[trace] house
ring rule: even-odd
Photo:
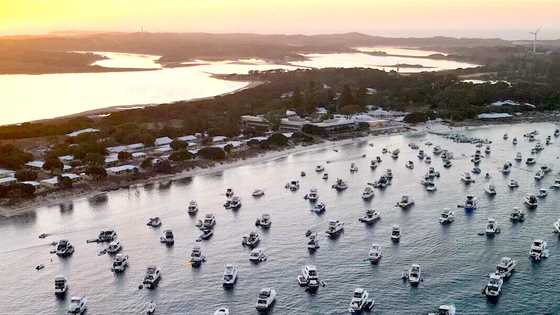
[[[137,166],[132,165],[128,164],[129,165],[125,165],[107,168],[106,169],[107,174],[115,176],[138,173],[139,170]]]
[[[109,153],[117,153],[125,151],[126,152],[134,152],[142,150],[146,147],[143,143],[134,143],[136,144],[125,145],[115,146],[106,148]]]
[[[12,170],[2,169],[0,169],[0,178],[15,177],[15,174],[16,172]]]
[[[131,155],[133,159],[142,159],[147,157],[147,154],[143,152],[135,152],[131,154]]]
[[[25,166],[30,167],[28,168],[39,170],[37,169],[42,169],[44,164],[44,161],[36,160],[35,161],[31,161],[25,164]]]
[[[81,130],[75,131],[66,135],[66,136],[70,137],[74,137],[78,136],[82,134],[91,133],[99,132],[100,130],[92,128],[86,128]]]
[[[279,128],[279,132],[297,132],[301,131],[301,130],[305,124],[309,124],[310,122],[296,115],[297,116],[292,116],[289,118],[282,118],[280,122]]]
[[[225,142],[228,138],[229,137],[221,136],[214,136],[212,139],[212,143],[215,144],[221,144]]]
[[[17,179],[14,177],[2,177],[4,178],[0,178],[0,186],[9,186],[17,182]]]
[[[182,136],[177,138],[177,140],[189,143],[196,142],[198,141],[198,138],[194,135],[185,135],[187,136]]]
[[[119,161],[118,156],[118,154],[114,153],[115,154],[111,154],[105,157],[104,164],[106,166],[112,166],[116,165]]]
[[[51,177],[53,178],[45,179],[40,181],[40,184],[45,187],[51,189],[57,188],[58,184],[58,177]]]
[[[110,153],[115,153],[115,154],[120,152],[125,151],[127,150],[127,146],[122,145],[120,146],[107,147],[106,150]]]
[[[62,176],[60,177],[65,177],[70,179],[73,183],[79,182],[81,180],[81,176],[77,174],[71,173],[64,173],[60,175]]]
[[[163,145],[165,146],[161,146],[155,149],[154,152],[157,154],[161,154],[173,151],[173,150],[170,145]]]
[[[67,155],[63,156],[59,156],[58,159],[63,163],[67,163],[71,162],[75,159],[73,155]]]
[[[155,138],[154,145],[160,147],[158,146],[170,145],[173,140],[171,138],[167,137],[161,137],[156,139]]]
[[[240,117],[241,121],[241,129],[244,130],[269,130],[272,126],[272,124],[266,119],[262,116],[261,115],[257,116],[249,115],[244,115]]]

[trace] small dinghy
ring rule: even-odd
[[[146,314],[150,314],[150,315],[155,313],[156,309],[156,304],[152,301],[146,304]]]

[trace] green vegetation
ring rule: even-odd
[[[11,144],[5,145],[0,145],[0,167],[15,170],[22,168],[24,164],[32,160],[33,156],[29,153],[23,151],[15,146]]]

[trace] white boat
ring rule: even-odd
[[[400,151],[399,149],[396,149],[392,151],[391,155],[393,159],[397,159],[399,157]]]
[[[265,213],[264,212],[257,220],[255,224],[255,225],[266,229],[266,228],[270,228],[271,224],[271,217],[269,214]]]
[[[315,171],[319,173],[324,171],[326,169],[321,165],[317,165],[315,169]]]
[[[341,191],[347,189],[348,187],[346,183],[341,179],[339,179],[341,178],[337,179],[335,184],[331,186],[333,187],[332,188],[336,189],[337,191]]]
[[[471,171],[473,174],[479,174],[481,173],[481,169],[480,168],[475,166]]]
[[[115,240],[111,242],[107,248],[107,253],[110,254],[115,254],[122,250],[122,246],[119,240]]]
[[[534,176],[535,180],[539,181],[543,179],[545,175],[541,170],[538,170]]]
[[[233,190],[231,188],[227,188],[226,191],[225,195],[227,199],[228,198],[231,198],[234,194]]]
[[[475,181],[471,176],[469,172],[465,172],[462,176],[461,179],[464,183],[468,185],[469,184],[474,183]]]
[[[378,164],[382,162],[382,160],[380,156],[376,156],[376,161]]]
[[[143,280],[143,283],[146,287],[151,289],[156,287],[161,278],[160,270],[157,266],[153,265],[147,267],[145,276]]]
[[[560,178],[556,178],[553,184],[552,186],[551,184],[551,188],[557,190],[559,190],[560,188]]]
[[[503,166],[501,171],[502,173],[502,174],[506,175],[510,173],[511,171],[512,164],[509,162],[505,162]]]
[[[160,237],[160,242],[163,243],[167,245],[173,245],[174,243],[174,235],[171,229],[165,229]]]
[[[406,209],[414,205],[414,201],[411,196],[407,195],[403,195],[400,200],[397,204],[397,206],[403,209]]]
[[[454,222],[454,212],[449,209],[444,209],[444,210],[441,214],[439,220],[440,224],[449,224],[453,222]]]
[[[378,165],[376,161],[375,160],[371,160],[370,163],[370,169],[374,170],[375,169],[376,169]]]
[[[552,170],[549,166],[545,165],[544,165],[540,167],[540,170],[545,174],[546,174],[552,171]]]
[[[230,209],[236,210],[240,208],[242,204],[239,196],[233,196],[230,203]]]
[[[371,186],[366,186],[362,194],[362,199],[365,200],[369,200],[374,197],[374,191]]]
[[[536,196],[532,194],[527,194],[524,198],[524,202],[526,206],[530,209],[534,209],[537,208],[538,204],[538,200]]]
[[[324,180],[328,180],[328,173],[323,173],[322,179]]]
[[[189,215],[193,215],[197,213],[199,209],[196,201],[192,200],[189,203],[187,211]]]
[[[456,315],[456,307],[453,305],[441,305],[435,313],[433,312],[427,314],[429,315]]]
[[[332,237],[336,236],[344,230],[344,223],[338,220],[329,220],[328,227],[325,233],[329,236]]]
[[[237,279],[239,267],[236,265],[230,264],[226,264],[223,275],[223,286],[226,287],[233,287],[235,284]]]
[[[506,140],[510,137],[508,135],[506,132],[503,136],[503,139]]]
[[[560,219],[556,220],[553,224],[553,232],[556,233],[560,233]]]
[[[515,206],[510,214],[510,220],[515,223],[518,222],[523,222],[525,217],[525,213],[518,208],[516,207]]]
[[[308,249],[312,251],[317,249],[320,248],[319,242],[318,238],[317,233],[311,233],[308,238],[307,247]]]
[[[312,188],[309,193],[305,196],[305,199],[309,200],[311,202],[315,202],[319,199],[318,192],[316,188]]]
[[[427,164],[431,164],[432,160],[430,156],[426,156],[424,160],[425,163]]]
[[[265,193],[263,189],[257,189],[253,191],[252,196],[255,197],[260,197],[264,195]]]
[[[371,184],[374,188],[378,188],[381,189],[385,188],[389,185],[391,181],[385,176],[381,176],[379,180],[374,182]]]
[[[485,234],[489,236],[492,236],[498,233],[500,233],[500,228],[497,223],[495,219],[491,218],[488,218],[488,219],[485,230]]]
[[[423,160],[426,156],[424,151],[423,150],[419,150],[418,155],[417,153],[417,157],[421,160]]]
[[[393,176],[392,170],[389,168],[387,169],[386,169],[385,173],[385,177],[389,179],[390,180],[392,180]]]
[[[295,180],[293,180],[289,182],[284,186],[291,191],[295,191],[299,190],[300,186],[299,181]]]
[[[491,153],[491,149],[490,146],[486,146],[485,150],[485,154],[487,154],[487,155]]]
[[[499,275],[495,274],[491,274],[488,282],[484,289],[484,293],[487,297],[492,298],[497,298],[501,293],[502,286],[503,284],[503,280]]]
[[[114,272],[124,272],[128,266],[128,255],[118,254],[113,258],[112,266],[111,270]]]
[[[375,303],[374,300],[369,298],[369,293],[364,288],[358,288],[354,290],[349,307],[349,313],[360,313],[364,311],[369,311],[373,308]]]
[[[114,230],[110,229],[106,229],[108,230],[103,230],[99,232],[98,236],[97,241],[102,242],[110,242],[116,239],[117,238],[117,234]]]
[[[560,135],[560,129],[555,129],[554,134],[555,137],[559,137]]]
[[[158,217],[152,217],[154,218],[149,218],[147,225],[151,227],[157,227],[161,226],[162,223],[160,218]]]
[[[319,202],[313,206],[312,211],[316,213],[323,213],[326,209],[326,207],[324,203],[323,202]]]
[[[442,153],[443,152],[440,146],[437,146],[433,147],[433,153],[434,155],[438,155]]]
[[[202,223],[202,228],[205,229],[213,229],[216,223],[216,220],[214,215],[210,213],[211,214],[206,214]]]
[[[62,240],[58,241],[56,248],[56,255],[61,257],[65,257],[70,256],[74,253],[74,248],[72,244],[67,240]]]
[[[263,249],[259,248],[255,248],[250,252],[249,257],[249,259],[251,262],[258,263],[266,260],[267,258],[265,254]]]
[[[200,246],[194,246],[191,252],[190,257],[190,262],[193,267],[198,267],[205,261],[205,257],[202,252],[202,250]]]
[[[275,290],[271,288],[264,288],[259,292],[256,304],[256,309],[259,311],[267,311],[272,305],[275,301],[276,297],[276,293],[277,294]]]
[[[214,315],[230,315],[229,309],[224,307],[217,309],[214,313]]]
[[[437,186],[436,185],[433,181],[430,181],[426,183],[425,188],[427,191],[432,192],[436,191],[437,190]]]
[[[478,206],[478,202],[477,198],[472,195],[467,195],[464,204],[464,209],[468,211],[476,210]]]
[[[429,167],[427,174],[428,177],[431,178],[437,178],[435,177],[439,178],[440,176],[440,175],[439,171],[436,171],[434,167]]]
[[[508,187],[512,189],[520,187],[519,186],[519,185],[518,181],[514,179],[510,179],[508,183]]]
[[[213,235],[213,230],[211,229],[201,229],[202,233],[200,236],[200,240],[206,240],[212,237]]]
[[[405,165],[406,168],[412,169],[414,168],[414,164],[413,161],[409,160]]]
[[[525,161],[526,165],[532,165],[536,164],[536,160],[534,158],[530,157],[528,159],[527,157],[526,163]]]
[[[546,246],[547,248],[547,243],[541,239],[537,239],[532,242],[531,247],[529,253],[530,258],[534,260],[535,261],[539,261],[543,258],[547,258],[547,251]]]
[[[518,141],[518,140],[515,136],[512,141],[513,145],[517,145]]]
[[[313,265],[305,265],[302,269],[301,273],[297,278],[298,284],[303,287],[306,287],[306,289],[311,290],[316,290],[318,289],[320,284],[316,267]]]
[[[59,275],[54,278],[54,291],[55,295],[60,296],[65,295],[68,290],[69,287],[67,279],[63,276]]]
[[[391,233],[391,240],[395,242],[399,242],[400,241],[401,233],[400,226],[398,225],[393,225]]]
[[[242,237],[242,245],[251,248],[253,248],[257,246],[261,239],[259,233],[254,231],[252,231],[247,235]]]
[[[407,277],[410,284],[414,286],[416,286],[420,283],[421,279],[421,268],[419,264],[412,264],[408,271]]]
[[[374,244],[371,245],[368,255],[368,258],[370,262],[375,264],[379,262],[379,261],[382,257],[382,249],[380,245],[374,243]]]
[[[497,265],[495,274],[499,275],[502,278],[509,278],[512,274],[514,270],[516,265],[516,261],[509,257],[502,257],[500,261]]]
[[[301,177],[305,177],[306,175],[305,171],[301,171],[300,174]]]
[[[358,171],[358,167],[354,164],[356,163],[351,163],[350,170],[351,173],[357,172]]]
[[[378,210],[368,209],[366,212],[364,216],[359,218],[359,221],[367,224],[371,224],[380,219],[380,213]]]
[[[157,305],[156,307],[156,305],[153,301],[149,301],[151,302],[146,303],[146,314],[150,315],[155,313]]]
[[[69,313],[67,314],[82,314],[86,312],[87,308],[87,298],[84,296],[73,296],[70,301],[67,312]]]
[[[497,191],[496,193],[495,185],[491,184],[488,184],[484,189],[487,194],[492,196],[496,195]]]
[[[522,156],[521,152],[517,152],[515,157],[514,160],[518,162],[521,162],[522,160]]]

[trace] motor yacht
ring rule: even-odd
[[[157,305],[152,301],[151,301],[147,303],[146,304],[146,314],[151,315],[155,313]]]
[[[425,163],[427,164],[431,164],[432,160],[430,156],[426,156],[424,160]]]
[[[543,179],[545,175],[541,170],[538,170],[534,176],[535,180],[539,181]]]
[[[55,295],[60,296],[61,296],[65,295],[68,290],[69,286],[66,277],[62,276],[63,275],[59,275],[55,277],[54,282],[54,291]]]
[[[559,137],[560,135],[560,129],[555,129],[554,134],[555,137]]]
[[[472,159],[471,158],[471,162],[475,165],[479,165],[482,160],[480,159],[482,158],[477,156],[475,157]]]
[[[406,168],[412,169],[414,168],[414,164],[413,161],[409,160],[405,165]]]
[[[393,225],[391,233],[391,240],[395,242],[399,242],[400,241],[401,233],[400,226],[398,225]]]
[[[369,311],[373,308],[375,303],[373,299],[369,297],[369,293],[364,288],[358,288],[354,290],[349,307],[349,313],[360,313],[364,311]]]
[[[518,141],[518,140],[515,136],[512,141],[513,145],[517,145]]]
[[[551,188],[557,190],[559,190],[560,188],[560,178],[556,178],[553,184],[552,186],[551,184]]]
[[[58,241],[56,248],[56,255],[62,257],[66,257],[71,256],[74,252],[74,246],[67,240],[63,240]]]
[[[86,312],[87,308],[87,298],[84,296],[73,296],[70,301],[67,312],[69,313],[67,314],[83,314]]]
[[[473,174],[479,174],[481,173],[481,169],[480,168],[475,166],[471,171]]]
[[[489,236],[492,236],[498,233],[500,233],[500,228],[497,223],[495,219],[491,218],[488,218],[488,219],[485,230],[485,234]]]
[[[239,267],[236,265],[230,264],[226,264],[225,269],[223,275],[223,286],[226,287],[233,287],[235,284],[237,279]]]
[[[295,180],[291,180],[293,181],[288,182],[285,187],[291,191],[295,191],[299,190],[300,186],[299,181]]]
[[[202,229],[202,234],[200,236],[200,240],[206,240],[212,237],[213,235],[213,230],[211,229]]]
[[[340,191],[344,190],[348,188],[347,184],[341,179],[340,178],[336,180],[336,183],[331,187],[339,191]]]
[[[408,271],[407,275],[408,281],[411,285],[416,286],[420,283],[421,279],[421,268],[419,264],[412,264]]]
[[[265,193],[263,189],[257,189],[253,191],[252,196],[255,197],[259,197],[264,196]]]
[[[390,180],[394,179],[393,178],[393,174],[391,169],[389,168],[387,169],[386,169],[385,173],[385,177]]]
[[[552,170],[549,166],[545,165],[544,165],[540,167],[540,170],[545,174],[546,174],[552,171]]]
[[[321,165],[317,165],[315,169],[315,171],[319,173],[324,171],[326,169]]]
[[[438,179],[440,176],[440,172],[435,170],[435,168],[433,167],[429,167],[427,174],[428,177],[432,178],[432,179],[437,177]]]
[[[385,176],[381,176],[379,180],[372,183],[370,184],[375,188],[383,189],[385,188],[390,184],[390,180]]]
[[[328,173],[323,173],[322,179],[324,180],[328,180]]]
[[[511,169],[512,165],[510,162],[505,162],[503,166],[501,171],[502,173],[502,174],[506,175],[511,173]]]
[[[392,151],[391,156],[393,159],[397,159],[399,157],[400,151],[399,149],[396,149]]]
[[[421,160],[423,160],[426,156],[424,150],[419,150],[418,155],[417,153],[417,157]]]
[[[147,225],[151,227],[160,227],[162,224],[162,222],[160,218],[158,217],[152,217],[154,218],[149,218]]]
[[[267,229],[268,228],[270,228],[271,224],[271,217],[269,214],[265,213],[260,216],[255,223],[256,226]]]
[[[222,307],[222,308],[217,309],[214,313],[214,315],[230,315],[229,309],[227,308]]]
[[[267,311],[272,305],[275,301],[276,297],[276,293],[277,294],[275,290],[271,288],[264,288],[259,292],[256,304],[256,309],[259,311]]]
[[[518,222],[523,222],[525,217],[525,213],[519,209],[520,208],[515,207],[510,214],[510,220],[515,223]]]
[[[442,153],[443,152],[440,146],[434,146],[433,149],[433,153],[434,155],[438,155]]]
[[[156,287],[159,282],[161,278],[160,270],[157,266],[153,265],[147,267],[145,277],[144,275],[143,283],[147,288],[152,289]]]
[[[114,272],[118,273],[120,272],[124,272],[128,266],[128,255],[118,254],[113,258],[112,266],[111,270]]]
[[[382,160],[380,156],[376,156],[376,161],[378,164],[382,162]]]
[[[499,275],[502,278],[509,278],[512,274],[514,270],[516,265],[516,261],[509,257],[502,257],[500,261],[497,265],[495,274]]]
[[[97,240],[99,242],[110,242],[116,239],[117,238],[117,234],[114,230],[110,229],[106,230],[104,230],[100,231]]]
[[[388,153],[388,149],[385,147],[383,147],[382,150],[382,154],[384,154]]]
[[[216,223],[216,220],[214,215],[212,214],[206,214],[202,223],[202,228],[205,229],[213,229]]]
[[[495,274],[491,274],[489,280],[484,289],[484,293],[487,297],[492,298],[497,298],[501,293],[502,286],[503,284],[503,280],[499,275]]]
[[[205,257],[202,252],[202,250],[200,246],[194,246],[191,252],[190,257],[190,262],[193,267],[198,267],[205,261]]]
[[[556,220],[553,224],[553,232],[556,233],[560,233],[560,219]]]
[[[378,165],[376,161],[377,160],[371,160],[370,163],[370,169],[372,169],[372,170],[376,169]]]
[[[538,204],[538,200],[536,196],[532,194],[527,194],[524,198],[524,202],[528,209],[533,209],[537,208]]]
[[[307,248],[312,251],[316,250],[316,249],[320,248],[319,242],[318,238],[317,233],[311,233],[308,237]]]
[[[189,215],[195,215],[198,211],[199,209],[196,201],[192,200],[189,203],[187,211]]]
[[[260,236],[258,232],[252,231],[247,235],[242,237],[242,245],[247,247],[252,248],[256,247],[260,241]]]
[[[491,149],[490,146],[486,146],[485,150],[485,154],[489,155],[491,153]]]
[[[508,183],[508,187],[511,189],[518,188],[519,186],[519,185],[518,181],[514,179],[510,179]]]
[[[319,202],[313,206],[312,211],[319,214],[324,212],[326,209],[326,207],[324,203],[323,202]]]
[[[380,219],[380,213],[378,210],[368,209],[365,214],[365,215],[359,218],[359,221],[367,224],[371,224]]]
[[[263,249],[259,248],[255,248],[250,252],[249,257],[250,262],[259,263],[266,260],[267,258],[265,254]]]
[[[311,290],[316,290],[318,289],[320,284],[319,282],[318,273],[316,267],[313,265],[305,265],[302,269],[301,273],[297,278],[298,284],[303,287],[306,287],[306,289]]]
[[[446,160],[443,165],[444,168],[449,168],[453,165],[452,164],[450,160]]]
[[[115,254],[121,251],[122,250],[122,246],[119,240],[115,240],[111,242],[107,248],[107,253],[110,254]]]
[[[233,190],[231,188],[227,188],[226,191],[225,195],[227,199],[228,198],[231,198],[234,194]]]
[[[456,307],[453,305],[441,305],[435,313],[433,312],[427,314],[429,315],[455,315],[456,313]]]
[[[425,187],[426,191],[433,192],[437,190],[437,186],[436,185],[433,181],[430,181],[426,183]]]
[[[461,179],[464,183],[468,185],[475,182],[475,181],[471,176],[469,172],[465,172],[462,176]]]
[[[514,160],[518,162],[521,162],[522,160],[522,156],[521,152],[517,152],[515,157]]]
[[[539,261],[543,258],[547,258],[547,251],[546,246],[547,248],[547,243],[541,239],[533,240],[529,253],[530,258],[534,260],[535,261]]]
[[[402,209],[406,209],[414,205],[414,201],[411,196],[407,195],[403,195],[400,200],[396,205]]]
[[[540,191],[538,191],[536,196],[539,198],[543,198],[547,197],[548,193],[548,191],[546,189],[542,188],[540,189],[538,190]]]
[[[497,195],[495,194],[497,193],[496,190],[495,185],[491,184],[488,184],[484,189],[487,194],[491,196]]]
[[[325,233],[330,237],[334,237],[336,236],[344,230],[344,223],[338,220],[330,220],[328,224],[328,227]]]
[[[527,157],[526,163],[525,161],[526,165],[532,165],[536,164],[536,160],[534,158],[530,157],[528,159]]]
[[[235,210],[240,209],[242,205],[241,200],[239,196],[233,196],[231,200],[230,207],[230,209]]]
[[[160,242],[165,244],[169,246],[174,244],[174,235],[171,229],[165,229],[160,237]]]
[[[510,137],[508,135],[506,132],[503,136],[503,139],[506,140]]]
[[[472,195],[467,195],[464,204],[464,209],[468,211],[476,210],[478,206],[478,202],[477,198]]]
[[[380,245],[373,243],[375,244],[372,244],[369,251],[368,256],[369,261],[374,264],[377,264],[382,257],[382,249]]]
[[[362,194],[362,199],[365,200],[369,200],[373,198],[374,196],[374,191],[371,186],[366,186]]]
[[[441,214],[439,220],[440,224],[444,225],[447,224],[454,222],[454,212],[449,209],[444,209],[444,210]]]
[[[354,173],[358,171],[358,167],[354,164],[356,163],[351,163],[350,168],[350,172],[353,173]]]
[[[312,188],[309,193],[305,196],[305,199],[309,200],[311,202],[315,202],[319,199],[318,192],[316,188]]]
[[[305,171],[301,171],[300,174],[301,177],[305,177],[306,175]]]

